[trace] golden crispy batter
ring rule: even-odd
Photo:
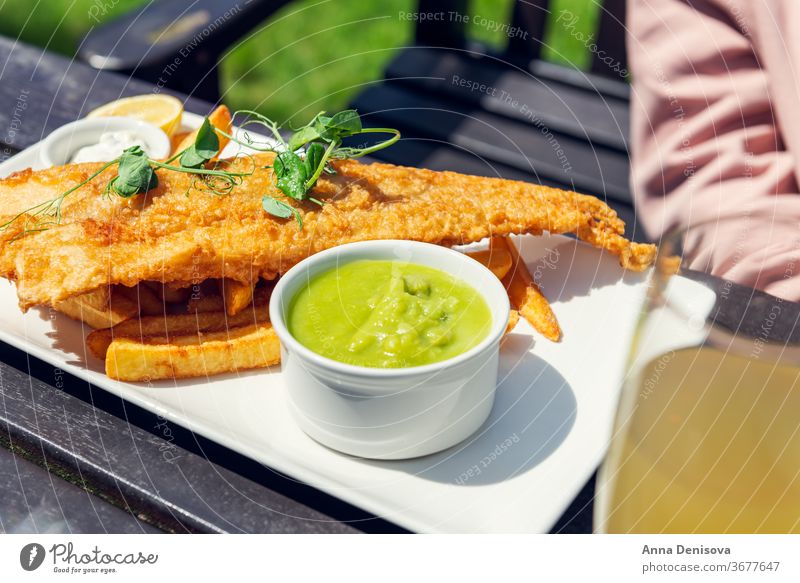
[[[323,176],[313,190],[314,196],[327,202],[322,208],[311,203],[300,205],[305,227],[301,230],[293,220],[279,220],[265,213],[260,205],[263,194],[279,195],[268,169],[261,169],[224,197],[193,187],[192,176],[160,169],[157,189],[129,200],[101,194],[113,174],[113,168],[65,199],[61,224],[11,240],[25,225],[21,219],[0,235],[0,274],[16,281],[21,307],[48,304],[109,284],[132,286],[143,280],[167,282],[198,282],[210,278],[226,278],[250,285],[260,278],[271,279],[309,255],[343,243],[374,239],[407,239],[447,245],[477,241],[489,235],[560,233],[569,233],[619,256],[622,266],[640,271],[653,262],[655,247],[630,242],[623,237],[624,224],[606,204],[594,197],[521,182],[347,160],[335,162],[336,176]],[[0,182],[0,217],[7,218],[39,202],[51,199],[97,170],[98,164],[79,164],[35,172],[25,171]],[[251,168],[252,160],[240,159],[222,164],[232,169]],[[253,157],[259,168],[272,164],[272,153]]]
[[[512,308],[516,310],[540,333],[548,339],[554,342],[558,342],[562,335],[559,323],[550,305],[522,259],[516,244],[504,237],[492,237],[490,244],[490,250],[498,253],[505,251],[509,253],[512,267],[501,280],[507,291]]]

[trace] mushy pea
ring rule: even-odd
[[[476,345],[486,337],[491,327],[492,316],[483,297],[470,285],[440,270],[412,263],[380,260],[360,260],[345,264],[315,276],[293,299],[289,307],[287,320],[289,332],[302,344],[314,352],[337,361],[359,366],[385,368],[412,367],[438,362],[461,354]]]

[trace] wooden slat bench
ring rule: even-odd
[[[516,2],[510,30],[528,31],[528,35],[513,35],[503,53],[493,53],[466,40],[465,27],[459,19],[420,19],[415,45],[401,51],[387,68],[383,82],[372,85],[352,102],[372,125],[397,127],[411,144],[375,153],[377,158],[396,163],[408,163],[438,169],[455,169],[480,174],[532,181],[596,195],[616,209],[628,225],[628,235],[641,240],[644,236],[637,226],[628,180],[629,162],[627,145],[630,90],[625,78],[624,3],[620,0],[605,2],[591,72],[582,72],[540,60],[541,44],[546,24],[561,26],[548,9],[549,1]],[[467,13],[465,0],[420,0],[419,13]]]

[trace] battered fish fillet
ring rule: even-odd
[[[593,197],[528,183],[381,164],[364,164],[349,160],[334,162],[336,175],[322,175],[312,194],[326,205],[299,204],[304,226],[300,230],[295,221],[273,218],[261,208],[264,194],[282,195],[273,185],[270,169],[259,169],[228,195],[213,194],[199,186],[189,174],[158,170],[159,186],[153,191],[127,200],[113,195],[103,197],[104,188],[115,172],[112,168],[65,199],[60,222],[44,230],[18,236],[25,227],[25,220],[17,220],[0,235],[0,275],[16,281],[21,309],[52,303],[110,284],[132,286],[143,280],[185,283],[214,278],[227,278],[249,284],[260,278],[272,279],[309,255],[340,244],[370,239],[406,239],[446,245],[474,242],[491,235],[569,233],[618,256],[622,267],[639,271],[653,263],[655,246],[629,242],[623,236],[624,224],[606,204]],[[5,221],[33,205],[54,198],[98,169],[100,164],[78,164],[33,172],[28,169],[0,182],[0,215]],[[221,163],[229,170],[252,169],[253,160],[241,158]],[[272,165],[272,153],[253,157],[259,168]]]

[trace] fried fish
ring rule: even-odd
[[[251,287],[259,278],[272,279],[309,255],[343,243],[376,239],[409,239],[444,245],[471,243],[492,235],[568,233],[618,256],[622,267],[639,271],[653,263],[656,247],[624,239],[624,224],[612,209],[595,197],[528,183],[350,160],[334,161],[335,174],[322,175],[311,194],[325,204],[295,203],[303,220],[302,229],[293,219],[281,220],[266,213],[261,206],[263,195],[283,196],[274,185],[270,168],[274,156],[270,153],[220,162],[229,171],[257,170],[228,194],[215,194],[189,174],[158,170],[159,186],[148,193],[128,199],[103,194],[115,171],[111,168],[64,199],[58,222],[36,231],[36,224],[23,217],[10,223],[0,235],[0,275],[16,282],[21,308],[57,302],[113,283],[131,287],[144,280],[184,285],[219,277]],[[51,200],[100,169],[100,164],[78,164],[38,171],[27,170],[0,181],[0,214],[3,223],[38,203]]]

